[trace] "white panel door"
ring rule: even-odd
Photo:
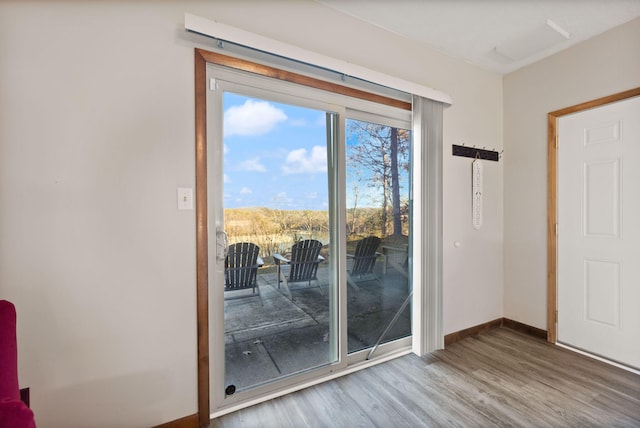
[[[580,349],[635,368],[640,368],[640,96],[631,99],[560,117],[558,130],[558,342]]]

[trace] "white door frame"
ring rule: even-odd
[[[547,341],[555,344],[557,340],[557,225],[558,221],[557,204],[557,182],[558,168],[557,163],[558,141],[557,127],[559,118],[566,115],[594,108],[640,95],[640,87],[565,108],[548,113],[548,173],[547,252],[547,331]]]

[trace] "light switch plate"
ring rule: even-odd
[[[177,191],[178,206],[178,210],[193,210],[193,188],[178,188]]]

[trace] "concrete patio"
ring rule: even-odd
[[[311,368],[330,363],[329,330],[328,265],[323,263],[318,271],[320,290],[313,281],[310,287],[305,283],[294,284],[290,287],[293,301],[288,298],[283,288],[278,289],[276,274],[272,268],[262,268],[257,275],[262,299],[255,297],[238,298],[225,301],[225,385],[233,385],[239,390]],[[383,269],[383,263],[378,262],[375,269],[378,280],[369,277],[367,281],[358,281],[359,292],[348,286],[347,320],[349,353],[371,347],[389,323],[409,293],[407,279],[396,268]],[[384,339],[382,343],[411,335],[410,307],[407,307]]]

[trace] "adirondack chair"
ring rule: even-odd
[[[277,266],[278,282],[278,288],[280,288],[280,283],[282,283],[290,299],[293,300],[289,286],[290,283],[305,282],[310,286],[312,281],[315,281],[322,294],[322,290],[317,279],[317,272],[319,264],[324,261],[324,257],[319,254],[322,247],[322,242],[315,240],[302,240],[292,246],[290,260],[279,254],[272,255]]]
[[[374,236],[370,236],[362,239],[357,243],[356,247],[355,254],[347,254],[347,261],[351,266],[347,270],[347,283],[359,292],[359,288],[356,284],[356,281],[373,280],[377,280],[378,276],[373,272],[377,258],[381,255],[376,251],[381,242],[380,238]]]
[[[257,280],[257,272],[259,267],[263,264],[262,260],[259,256],[259,247],[252,243],[243,242],[234,244],[229,246],[228,253],[225,259],[225,269],[224,274],[225,280],[224,291],[228,292],[252,289],[252,294],[242,293],[235,296],[228,296],[229,293],[225,293],[225,300],[229,300],[237,298],[258,296],[262,305],[263,305]]]

